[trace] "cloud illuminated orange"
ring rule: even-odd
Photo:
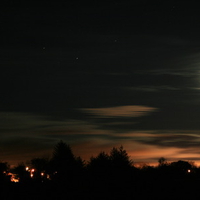
[[[97,116],[100,117],[108,118],[115,117],[140,117],[146,115],[151,112],[155,112],[157,109],[157,108],[145,106],[137,105],[130,105],[126,106],[111,107],[101,108],[89,108],[81,109],[87,112]]]

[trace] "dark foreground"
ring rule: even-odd
[[[102,200],[116,200],[121,199],[125,200],[132,199],[159,199],[157,200],[166,199],[200,199],[200,180],[196,178],[173,179],[171,180],[152,178],[151,180],[143,179],[134,179],[136,180],[124,179],[118,180],[114,178],[113,180],[102,179],[102,181],[100,177],[97,179],[83,180],[79,182],[73,182],[69,183],[65,182],[51,182],[51,181],[43,183],[34,182],[24,183],[5,183],[1,186],[1,190],[0,199],[3,200],[19,199],[24,200],[38,200],[42,199],[57,200],[71,200],[75,199]]]

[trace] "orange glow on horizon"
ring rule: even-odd
[[[75,142],[70,145],[75,156],[80,156],[85,162],[89,161],[92,156],[94,157],[98,155],[102,151],[109,154],[113,147],[119,147],[122,145],[134,163],[144,163],[154,166],[158,165],[158,159],[163,156],[167,162],[172,162],[180,160],[195,162],[195,166],[200,166],[200,160],[196,160],[200,157],[198,153],[199,151],[197,147],[191,147],[183,148],[163,146],[152,144],[148,144],[148,140],[154,140],[154,136],[156,138],[158,134],[151,130],[143,131],[135,131],[123,133],[117,133],[107,130],[100,130],[93,126],[88,128],[89,132],[85,131],[80,133],[91,135],[93,131],[95,137],[86,140],[81,142]],[[20,157],[20,161],[24,162],[31,159],[33,157],[41,157],[45,154],[51,156],[52,149],[47,150],[43,150],[34,154],[23,154],[24,157]],[[15,166],[19,163],[17,156],[13,154],[11,158],[10,156],[8,161],[4,158],[11,166]],[[160,133],[158,137],[171,137],[174,135],[178,136],[178,131],[169,131],[169,134],[165,133]],[[110,139],[102,137],[97,136],[110,135],[115,139]],[[188,131],[183,131],[181,135],[188,135]],[[191,130],[192,135],[196,137],[196,132]],[[30,169],[26,168],[32,173],[34,172],[34,169]],[[139,142],[140,136],[144,142]],[[147,141],[145,144],[145,140]]]

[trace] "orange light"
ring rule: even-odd
[[[14,183],[19,182],[19,178],[16,178],[16,174],[10,173],[10,172],[7,174],[11,176],[11,180],[10,178],[11,182],[16,182]]]
[[[42,171],[41,176],[44,176],[44,173]]]
[[[34,172],[35,170],[36,169],[31,169],[31,172]]]
[[[32,174],[29,176],[33,177],[33,174]]]
[[[190,171],[192,170],[188,169],[188,173],[192,172]]]
[[[26,171],[30,170],[29,169],[29,167],[26,167]]]
[[[19,179],[13,178],[12,177],[11,182],[16,182],[14,183],[19,182]]]

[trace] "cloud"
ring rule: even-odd
[[[170,160],[184,159],[187,158],[188,160],[197,158],[199,154],[199,149],[200,136],[198,130],[194,131],[186,130],[187,131],[169,130],[164,131],[146,130],[129,131],[123,130],[119,130],[103,128],[104,121],[108,121],[114,126],[119,123],[125,126],[129,126],[129,121],[127,122],[126,117],[135,117],[147,115],[151,112],[156,111],[156,108],[144,106],[121,106],[119,107],[90,109],[85,111],[94,113],[94,115],[101,116],[106,118],[99,123],[98,120],[91,119],[85,120],[63,119],[57,120],[50,118],[29,113],[5,112],[0,113],[1,124],[0,131],[1,138],[0,145],[0,150],[5,154],[1,156],[1,160],[5,160],[12,164],[17,164],[18,161],[26,161],[38,156],[51,155],[54,145],[61,139],[71,145],[75,155],[80,156],[84,159],[88,160],[92,155],[95,156],[101,151],[109,152],[113,146],[117,147],[123,145],[134,162],[140,162],[157,163],[158,158],[163,156]],[[116,120],[112,121],[112,117],[117,117]],[[119,117],[122,117],[123,123]]]
[[[150,85],[151,86],[147,85],[142,85],[144,86],[127,87],[122,87],[122,89],[135,91],[150,92],[158,92],[162,90],[170,90],[168,91],[180,90],[180,88],[179,87],[175,87],[168,85],[160,85],[162,86]]]
[[[30,113],[22,112],[0,112],[0,133],[5,132],[7,132],[20,131],[20,132],[28,130],[37,130],[45,128],[45,127],[54,126],[58,124],[58,122],[48,119],[48,117],[46,116],[38,115]]]
[[[87,112],[98,117],[108,118],[123,117],[139,117],[147,115],[151,112],[153,112],[157,111],[157,108],[145,106],[137,105],[130,105],[126,106],[111,107],[103,108],[88,108],[82,109],[82,110]]]
[[[170,132],[170,130],[165,133],[163,133],[161,132],[163,131],[146,134],[146,137],[137,137],[134,139],[138,141],[138,142],[150,145],[154,145],[162,147],[169,147],[169,148],[173,147],[182,149],[183,148],[185,149],[190,148],[199,147],[200,137],[199,133],[194,131],[187,131],[179,132],[171,130]],[[133,131],[133,135],[134,137],[134,133]]]
[[[167,68],[158,69],[142,70],[138,70],[134,73],[136,73],[140,75],[145,75],[147,74],[152,76],[152,75],[156,76],[167,75],[185,77],[191,77],[196,76],[197,71],[197,67],[193,67],[183,66],[181,68],[177,68],[173,69],[169,68],[165,67]],[[182,62],[181,64],[183,65]],[[190,65],[192,64],[187,64]]]
[[[34,131],[35,135],[37,133],[41,135],[42,134],[67,131],[65,132],[81,132],[90,130],[95,127],[94,126],[83,120],[75,120],[67,119],[59,120],[53,119],[48,116],[42,115],[37,115],[32,113],[20,112],[0,112],[0,135],[4,136],[3,135],[16,133],[22,135],[25,133],[26,136],[31,135]],[[26,134],[29,133],[31,134]]]

